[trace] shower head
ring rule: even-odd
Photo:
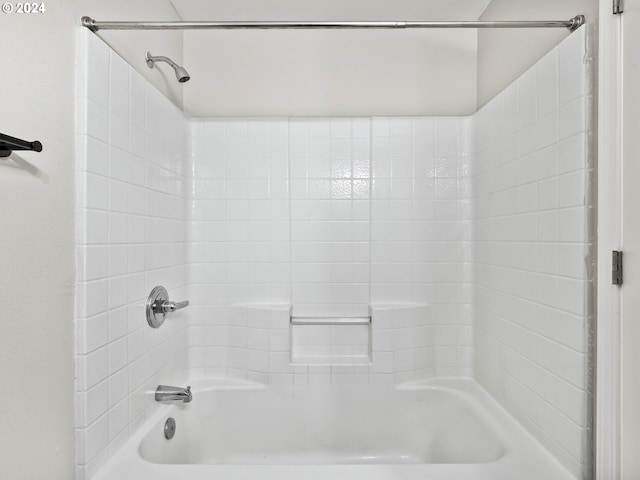
[[[154,68],[155,62],[163,62],[167,63],[174,69],[178,82],[183,83],[187,81],[191,78],[189,74],[186,69],[178,65],[173,61],[169,58],[164,56],[153,56],[147,51],[145,59],[147,64],[149,68]]]
[[[191,78],[189,74],[186,70],[186,69],[180,66],[175,66],[177,67],[174,67],[176,75],[178,82],[183,83],[187,81]]]

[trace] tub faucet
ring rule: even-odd
[[[191,387],[189,385],[185,388],[162,385],[159,385],[156,390],[155,395],[155,400],[160,402],[161,401],[183,401],[184,403],[188,403],[192,401]]]

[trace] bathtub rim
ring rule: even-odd
[[[387,388],[403,391],[425,391],[437,389],[447,391],[477,404],[473,408],[496,422],[490,426],[494,432],[505,445],[506,452],[498,459],[484,463],[450,464],[414,464],[288,465],[170,464],[161,464],[148,461],[141,456],[139,449],[142,442],[154,426],[168,417],[173,408],[185,409],[189,406],[170,404],[153,405],[146,418],[106,463],[89,480],[112,480],[118,478],[135,478],[141,480],[173,480],[178,475],[186,475],[194,480],[207,479],[214,470],[219,480],[242,480],[255,477],[265,480],[291,480],[303,478],[312,480],[330,478],[337,480],[417,480],[425,478],[467,480],[511,480],[516,472],[520,480],[530,480],[549,479],[568,480],[576,478],[482,387],[474,379],[450,377],[421,380],[383,387],[361,385],[356,388]],[[184,384],[192,385],[194,396],[199,392],[215,390],[267,390],[269,385],[238,379],[219,377],[194,377]],[[290,388],[315,388],[308,386],[286,386]],[[351,388],[342,386],[318,388]]]

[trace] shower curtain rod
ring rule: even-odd
[[[174,30],[197,29],[226,29],[230,30],[243,29],[373,29],[444,28],[565,28],[573,32],[585,23],[585,15],[577,15],[569,20],[563,21],[437,21],[428,22],[412,21],[385,21],[333,22],[257,21],[244,22],[184,21],[97,21],[87,16],[83,16],[81,20],[83,26],[94,32],[101,30],[162,30],[169,29]]]

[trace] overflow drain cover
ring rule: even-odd
[[[164,428],[164,434],[165,438],[169,440],[173,438],[175,434],[176,427],[176,423],[174,419],[175,418],[170,417],[166,420]]]

